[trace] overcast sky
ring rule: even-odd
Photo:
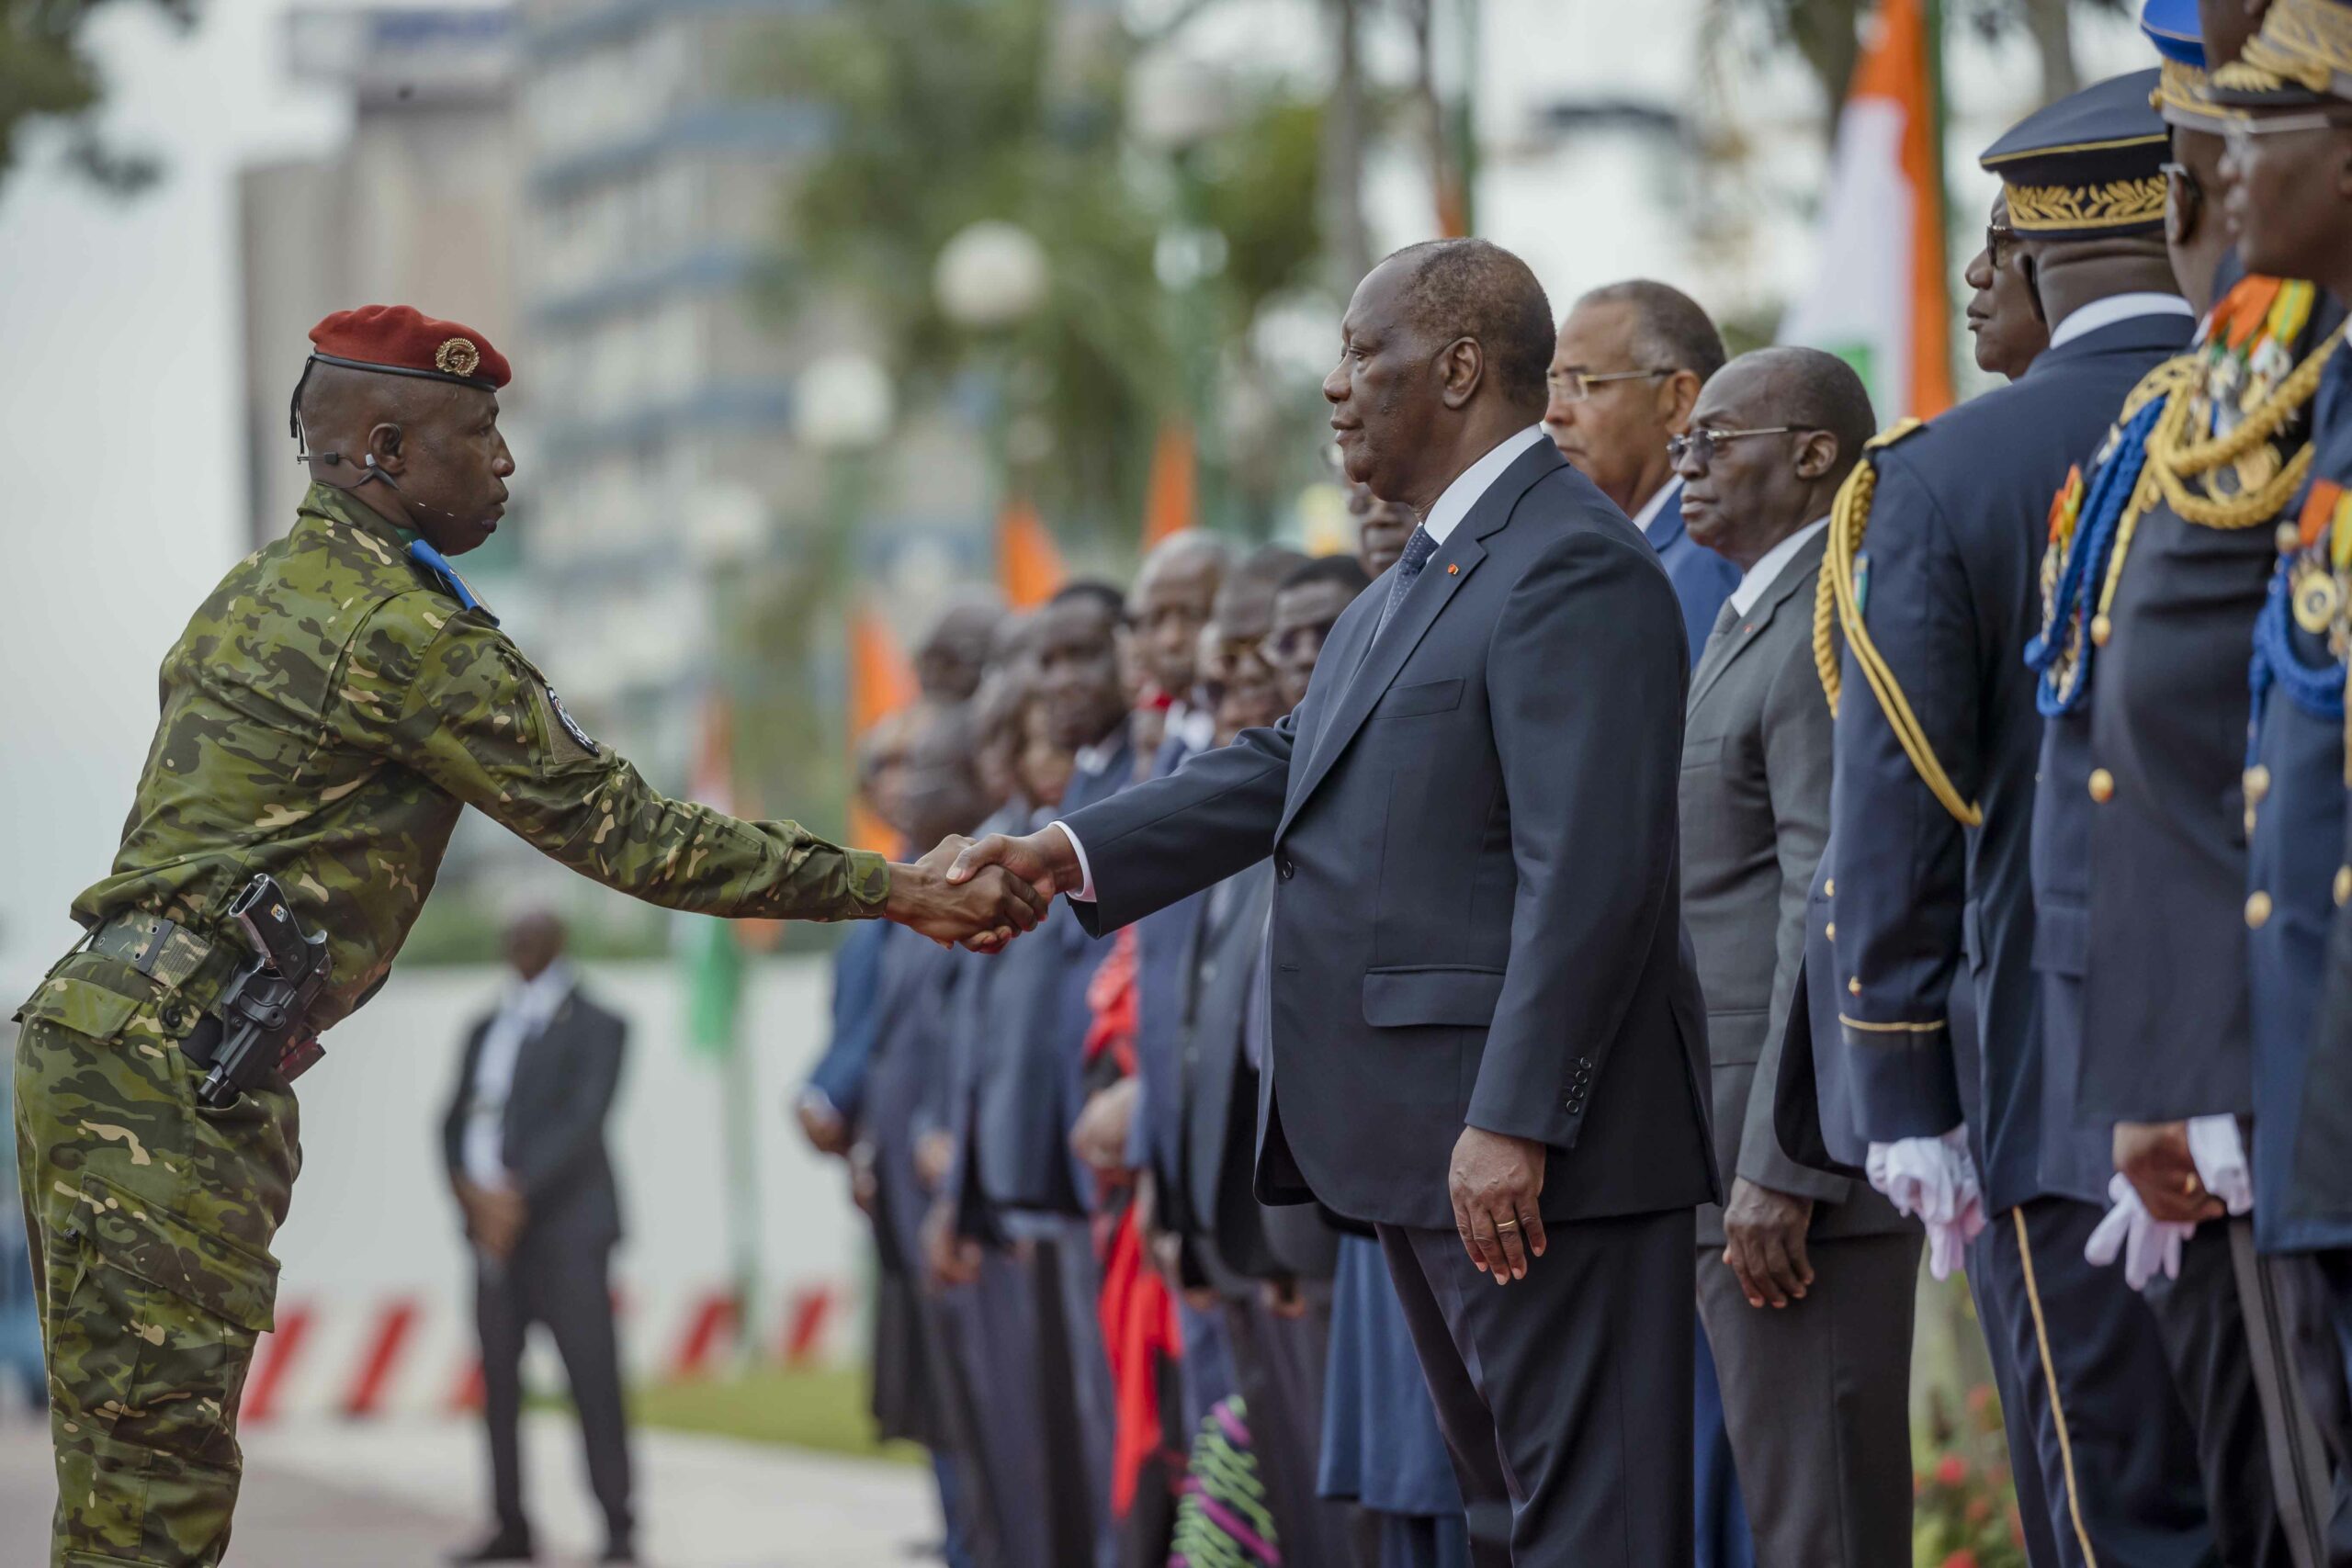
[[[0,527],[12,590],[0,623],[0,987],[12,1004],[78,933],[65,914],[72,897],[105,872],[155,718],[154,671],[193,604],[235,558],[245,500],[238,413],[233,179],[241,161],[331,145],[344,118],[331,96],[297,90],[281,73],[280,0],[212,0],[201,28],[186,37],[140,6],[107,8],[94,28],[113,89],[108,126],[169,157],[168,180],[131,202],[114,201],[56,172],[52,144],[34,137],[24,167],[0,189]]]

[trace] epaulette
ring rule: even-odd
[[[1816,669],[1833,715],[1838,711],[1842,677],[1833,630],[1840,630],[1899,741],[1923,782],[1954,818],[1971,828],[1982,823],[1981,808],[1962,799],[1932,750],[1905,694],[1868,633],[1857,584],[1857,563],[1869,522],[1877,477],[1876,452],[1903,440],[1925,426],[1923,422],[1907,418],[1871,440],[1833,501],[1815,606],[1814,649]]]

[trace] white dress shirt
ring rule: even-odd
[[[1745,617],[1753,608],[1792,558],[1802,550],[1807,542],[1825,529],[1829,520],[1826,515],[1800,528],[1771,547],[1743,573],[1741,580],[1727,597],[1736,615]]]
[[[1420,522],[1435,544],[1442,545],[1515,459],[1538,442],[1548,441],[1548,434],[1540,423],[1505,438],[1453,480]],[[1080,865],[1081,888],[1069,896],[1075,900],[1091,902],[1096,898],[1094,884],[1083,843],[1063,820],[1053,822],[1069,840]],[[1085,753],[1081,750],[1080,766],[1084,767]]]
[[[2050,333],[2049,347],[2054,349],[2095,331],[2136,317],[2151,315],[2177,315],[2194,320],[2196,312],[2183,297],[2148,290],[2109,296],[2087,303],[2067,315]]]
[[[508,1189],[514,1185],[503,1157],[504,1114],[521,1047],[542,1031],[573,988],[574,977],[568,964],[558,960],[531,981],[511,980],[485,1032],[471,1081],[469,1105],[461,1145],[465,1174],[477,1187]]]

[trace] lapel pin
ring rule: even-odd
[[[1449,575],[1458,575],[1460,570],[1458,564],[1453,563],[1449,563],[1447,570]]]

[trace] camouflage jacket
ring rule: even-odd
[[[334,488],[313,486],[290,533],[232,568],[196,614],[161,668],[161,716],[111,874],[75,899],[74,918],[92,929],[124,912],[149,911],[217,935],[227,904],[256,872],[274,874],[308,927],[330,938],[334,985],[311,1015],[320,1029],[345,1016],[386,974],[430,891],[461,807],[474,806],[552,858],[610,887],[666,907],[716,915],[828,919],[877,917],[889,884],[882,856],[835,847],[790,822],[746,822],[658,794],[613,750],[590,742],[561,707],[543,676],[484,612],[461,609],[437,578],[408,558],[404,536],[388,520]]]

